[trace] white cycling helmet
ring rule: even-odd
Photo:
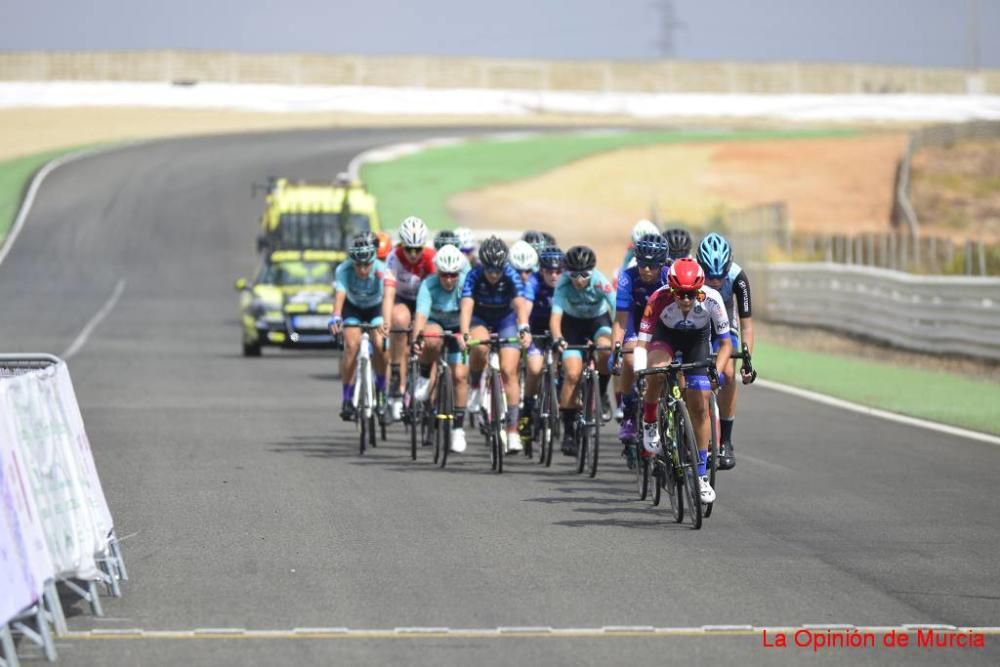
[[[459,249],[465,253],[473,251],[475,248],[475,242],[473,236],[472,230],[466,227],[459,227],[454,230],[460,241]]]
[[[523,240],[519,240],[512,245],[509,252],[509,261],[513,268],[519,271],[536,271],[538,268],[538,255],[534,248],[527,242]]]
[[[426,225],[422,219],[414,216],[410,216],[403,220],[400,226],[399,233],[399,237],[403,246],[413,248],[426,246],[427,241],[428,231]]]
[[[642,219],[637,222],[631,232],[633,244],[638,243],[643,236],[650,235],[656,235],[660,234],[660,231],[654,223],[646,219]]]
[[[448,244],[442,247],[436,254],[434,261],[436,268],[439,273],[459,273],[465,269],[468,261],[465,255],[457,248],[453,245]]]

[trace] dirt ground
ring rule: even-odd
[[[696,229],[718,212],[779,200],[787,201],[794,231],[814,232],[881,231],[888,226],[892,203],[892,186],[897,162],[906,142],[905,134],[895,132],[860,136],[855,138],[736,141],[631,148],[586,158],[534,178],[457,195],[448,204],[456,218],[481,227],[505,229],[540,228],[551,232],[565,244],[588,243],[594,247],[612,249],[612,258],[601,262],[602,269],[610,269],[628,244],[627,231],[638,218],[647,217],[655,207],[661,220],[679,220]]]
[[[1000,140],[963,141],[950,147],[927,147],[916,152],[912,159],[911,198],[923,231],[929,235],[935,234],[946,237],[958,236],[993,242],[1000,241]]]

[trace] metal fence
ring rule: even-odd
[[[951,354],[1000,360],[1000,278],[969,277],[918,276],[885,269],[822,262],[759,264],[753,266],[755,299],[763,317],[769,321],[842,331],[907,349],[938,354]]]
[[[148,50],[140,51],[45,51],[0,53],[0,81],[195,81],[321,85],[395,86],[430,88],[477,88],[555,91],[569,90],[586,91],[672,93],[704,92],[709,93],[895,94],[900,93],[939,94],[1000,93],[1000,70],[969,71],[955,68],[934,69],[853,64],[700,62],[675,60],[647,61],[553,61],[508,59],[424,57],[380,57],[308,54],[264,54],[202,51]]]

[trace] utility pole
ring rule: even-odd
[[[969,66],[972,72],[978,72],[980,68],[980,51],[979,28],[979,0],[967,0],[968,19],[967,30],[967,37],[969,46],[968,61]]]
[[[664,58],[672,58],[676,51],[676,43],[675,34],[685,28],[685,24],[678,19],[673,0],[657,0],[652,4],[659,16],[659,35],[656,44],[659,54]]]

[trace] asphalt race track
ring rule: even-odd
[[[306,131],[151,142],[74,162],[50,174],[0,274],[0,349],[64,353],[124,280],[122,296],[69,363],[130,574],[123,599],[104,599],[106,618],[93,618],[79,602],[70,609],[72,631],[138,628],[152,632],[238,627],[253,630],[532,627],[599,629],[605,626],[696,628],[706,625],[798,626],[807,624],[1000,626],[1000,500],[996,491],[1000,447],[842,411],[757,387],[744,391],[736,431],[738,466],[721,475],[715,512],[699,533],[672,523],[666,511],[636,500],[633,483],[606,428],[601,471],[594,481],[574,475],[566,459],[545,470],[526,460],[508,460],[503,476],[489,474],[488,452],[470,431],[470,452],[452,458],[445,472],[432,467],[428,450],[413,464],[401,427],[395,427],[390,442],[359,458],[356,434],[336,417],[340,391],[335,358],[325,353],[266,352],[260,360],[241,357],[234,279],[254,273],[256,220],[262,200],[250,199],[250,184],[275,174],[316,179],[331,177],[363,149],[423,137],[471,131],[426,130]],[[404,634],[293,639],[289,636],[76,639],[60,640],[61,664],[280,664],[312,662],[351,664],[616,664],[658,661],[799,663],[804,649],[764,649],[760,633],[664,634],[641,632],[555,636]],[[822,657],[852,664],[914,663],[1000,663],[1000,635],[990,635],[985,649],[826,650]]]

